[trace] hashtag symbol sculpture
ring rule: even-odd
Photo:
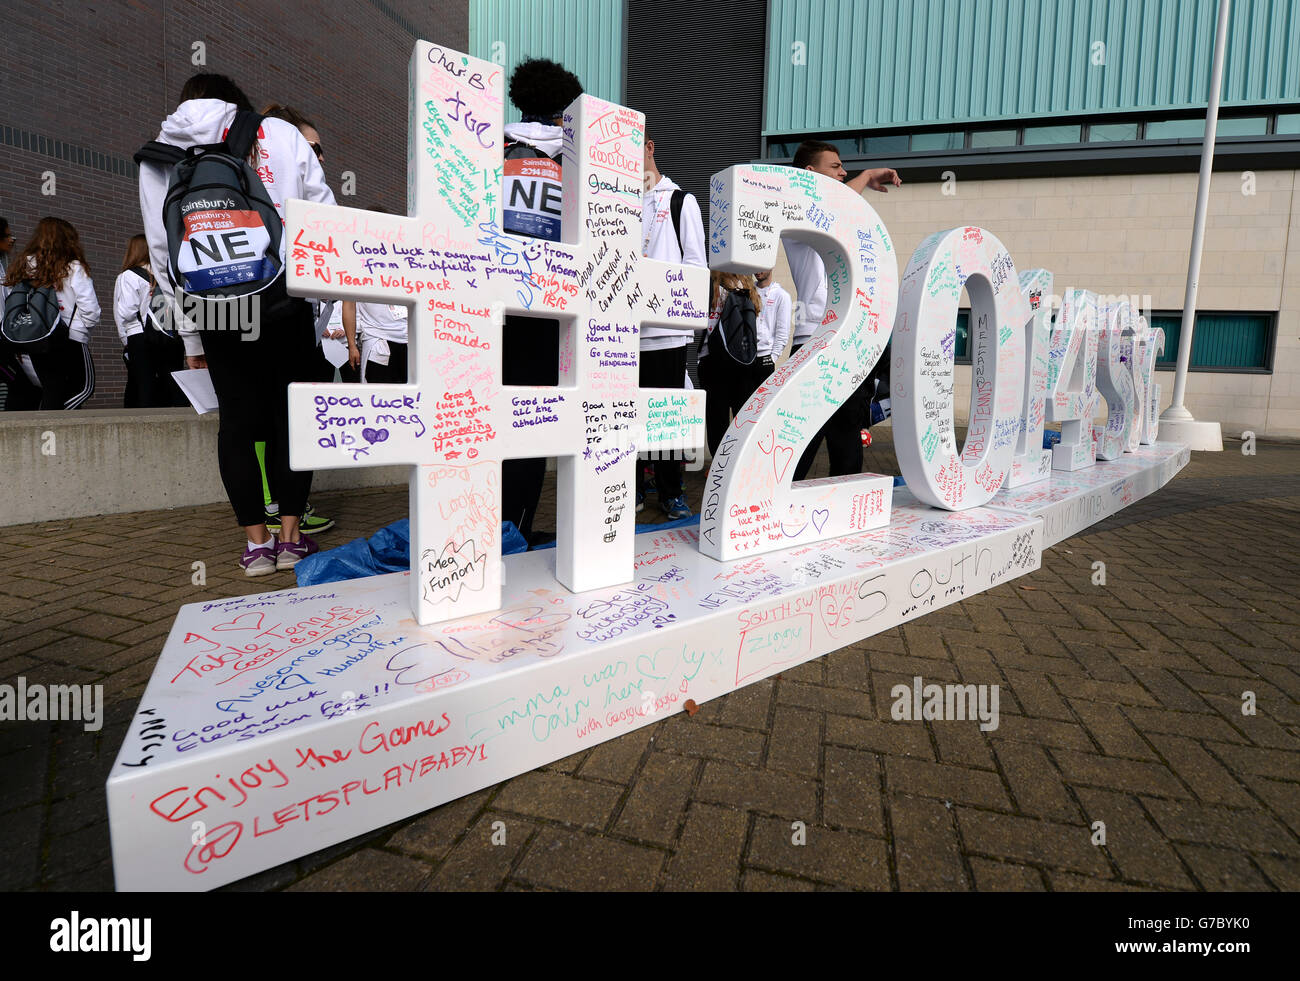
[[[644,115],[584,94],[564,113],[562,242],[523,238],[503,232],[501,205],[504,79],[498,66],[425,42],[416,43],[409,70],[408,217],[291,200],[287,206],[288,288],[297,295],[408,305],[410,385],[290,385],[291,465],[298,469],[410,465],[411,593],[414,616],[422,625],[497,609],[501,606],[501,461],[508,458],[557,457],[557,577],[569,590],[582,591],[628,582],[633,576],[636,452],[688,448],[703,444],[703,392],[638,389],[639,331],[643,325],[690,329],[707,325],[707,270],[642,258],[641,225]],[[502,385],[502,319],[505,313],[560,320],[559,388]]]

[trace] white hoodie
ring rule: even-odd
[[[70,339],[83,344],[89,344],[89,333],[98,323],[101,318],[101,308],[91,278],[79,261],[73,260],[69,265],[64,278],[55,292],[62,321],[68,328]],[[35,257],[29,257],[29,269],[35,271]]]
[[[769,280],[769,286],[757,288],[763,303],[757,321],[757,355],[761,357],[768,356],[776,358],[782,354],[788,341],[791,318],[791,298],[784,288],[774,281]]]
[[[784,248],[799,303],[796,307],[796,321],[793,326],[793,342],[800,345],[805,344],[820,326],[825,313],[827,302],[827,283],[824,265],[820,256],[812,247],[797,241],[783,240],[782,244]]]
[[[508,123],[504,128],[504,136],[507,141],[524,143],[534,147],[553,159],[559,156],[563,147],[563,129],[559,126],[535,122]]]
[[[144,331],[142,317],[147,307],[150,290],[150,283],[130,270],[125,270],[117,276],[114,292],[114,315],[120,340],[125,347],[129,337]]]
[[[256,169],[283,222],[286,200],[301,197],[318,203],[335,204],[335,199],[313,150],[295,126],[281,119],[269,117],[264,119],[258,131]],[[184,101],[164,122],[157,140],[183,148],[220,142],[233,122],[237,109],[235,105],[213,98]],[[167,240],[162,214],[169,178],[166,168],[143,162],[140,166],[140,201],[155,279],[161,292],[172,297]],[[186,321],[182,321],[181,330],[187,356],[202,355],[202,340]],[[281,236],[281,260],[285,258],[286,237]]]
[[[644,195],[642,216],[643,254],[652,259],[707,268],[708,264],[701,211],[696,198],[689,193],[684,198],[680,217],[681,239],[679,243],[672,221],[671,212],[672,193],[681,188],[668,177],[662,176],[659,182]],[[671,349],[687,345],[693,337],[692,331],[655,327],[642,327],[640,349],[644,351]]]

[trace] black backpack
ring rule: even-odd
[[[280,255],[284,225],[262,181],[247,159],[264,116],[254,112],[238,111],[223,142],[184,149],[156,141],[145,144],[134,156],[136,163],[149,162],[171,169],[162,218],[167,235],[169,259],[168,276],[174,289],[208,300],[229,300],[275,288],[278,293],[284,293],[283,264]]]
[[[156,307],[162,298],[158,291],[153,277],[149,271],[142,267],[131,267],[128,271],[146,281],[150,287],[148,299],[137,312],[137,319],[143,328],[151,344],[164,340],[168,342],[179,339],[177,331],[171,326],[174,318],[170,309],[164,309],[161,314]]]
[[[48,352],[55,337],[68,335],[68,330],[61,318],[56,292],[48,287],[36,287],[27,279],[14,286],[5,301],[2,321],[0,321],[0,338],[28,355]],[[72,316],[77,312],[74,305]]]
[[[757,310],[747,289],[733,290],[723,288],[725,296],[717,325],[706,336],[711,341],[720,341],[724,353],[742,366],[752,365],[757,355]]]
[[[675,234],[679,247],[684,255],[684,248],[681,241],[681,215],[686,193],[683,189],[679,188],[672,192],[670,199],[670,214]]]

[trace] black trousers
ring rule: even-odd
[[[51,338],[49,351],[30,354],[33,367],[43,387],[39,409],[44,410],[77,409],[93,394],[95,386],[95,373],[89,345],[73,340],[60,330]]]
[[[503,326],[503,384],[510,385],[555,386],[559,384],[559,321],[511,316],[506,316]],[[502,520],[513,522],[525,538],[531,541],[533,523],[545,479],[546,457],[538,458],[505,460],[502,465]]]
[[[770,355],[756,358],[754,362],[745,369],[748,375],[748,389],[744,401],[753,395],[754,391],[768,379],[775,371],[774,359]]]
[[[309,303],[296,298],[262,316],[256,341],[243,330],[205,330],[200,335],[219,407],[218,462],[222,480],[240,526],[260,525],[265,519],[262,477],[253,443],[265,440],[267,475],[279,503],[281,516],[301,517],[313,479],[311,471],[296,472],[289,468],[289,434],[287,390],[289,383],[314,380],[314,321]]]
[[[0,380],[6,387],[6,392],[3,411],[26,411],[39,409],[42,396],[41,389],[31,383],[22,367],[17,353],[12,347],[0,347]]]
[[[680,389],[684,388],[687,358],[687,344],[673,348],[661,350],[641,350],[639,364],[639,387]],[[661,502],[673,501],[682,494],[681,463],[676,459],[656,459],[653,464],[658,497]],[[645,482],[644,467],[639,464],[636,468],[636,492],[643,495]]]
[[[805,479],[811,468],[823,440],[827,445],[830,467],[829,476],[840,476],[862,473],[863,459],[861,431],[868,423],[865,381],[835,412],[823,427],[814,435],[797,464],[793,479],[797,481]],[[791,356],[800,349],[801,344],[792,347]]]
[[[698,370],[701,386],[707,393],[705,417],[707,439],[711,454],[715,453],[734,415],[738,414],[753,393],[775,371],[771,357],[758,358],[750,365],[740,365],[724,353],[716,354],[708,353],[698,361]]]
[[[126,358],[128,378],[124,401],[124,408],[180,407],[187,406],[188,401],[171,376],[171,372],[185,368],[183,343],[178,339],[170,339],[160,332],[147,329],[127,337]]]
[[[389,341],[388,345],[390,352],[389,362],[386,366],[378,364],[372,360],[366,362],[366,372],[365,383],[396,383],[403,384],[407,382],[408,344]]]

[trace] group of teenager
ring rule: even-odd
[[[114,314],[128,369],[126,407],[185,405],[170,373],[183,368],[208,369],[219,408],[218,463],[223,485],[247,541],[239,563],[249,577],[287,570],[319,549],[307,532],[327,530],[334,522],[312,513],[308,499],[313,474],[289,468],[288,384],[311,381],[406,382],[408,347],[406,308],[395,304],[320,302],[289,296],[283,284],[284,240],[279,237],[279,279],[261,293],[256,324],[205,317],[205,301],[182,312],[177,282],[176,231],[164,219],[177,161],[193,146],[240,155],[257,175],[282,228],[285,202],[294,197],[332,205],[335,199],[325,179],[320,133],[309,119],[277,103],[256,114],[244,92],[227,76],[205,73],[190,77],[155,141],[136,154],[144,233],[129,240],[114,292]],[[699,340],[686,331],[647,327],[640,334],[640,386],[686,388],[689,345],[697,344],[699,384],[707,391],[706,429],[710,450],[715,452],[732,417],[773,371],[788,342],[795,353],[820,325],[826,306],[826,273],[817,252],[791,241],[784,245],[800,304],[766,272],[751,276],[712,272],[708,329]],[[67,221],[42,218],[24,249],[14,251],[14,231],[0,218],[0,272],[5,292],[46,288],[56,294],[61,330],[30,354],[0,343],[0,381],[8,386],[7,408],[73,409],[84,403],[95,387],[88,337],[102,315],[77,231]],[[508,94],[523,118],[505,129],[502,226],[511,234],[559,240],[564,109],[583,92],[578,78],[555,62],[532,58],[512,73]],[[699,202],[658,170],[653,139],[644,140],[643,254],[663,261],[708,267],[703,220]],[[508,385],[558,385],[559,322],[507,316],[504,323],[503,382]],[[871,421],[866,405],[883,380],[873,375],[835,414],[809,447],[794,474],[803,479],[823,438],[828,442],[832,476],[862,470],[861,429]],[[533,526],[546,470],[546,459],[508,460],[503,466],[502,520],[513,523],[532,548],[555,537]],[[652,492],[667,518],[690,517],[679,460],[660,460],[637,468],[636,507],[640,512]],[[846,182],[847,176],[833,145],[811,142],[801,145],[793,164]],[[865,170],[847,183],[857,191],[902,183],[892,169]],[[739,353],[720,329],[748,318],[751,342]],[[347,355],[337,372],[321,350],[323,340],[346,342]]]

